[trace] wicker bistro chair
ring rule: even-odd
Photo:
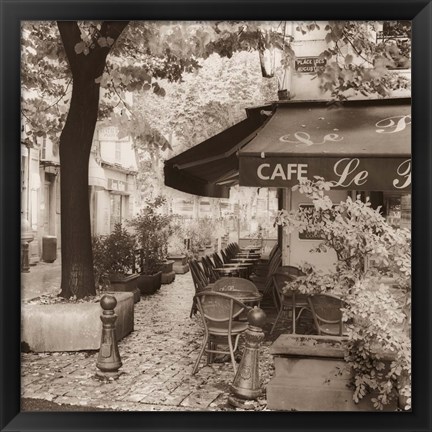
[[[271,293],[271,289],[273,284],[273,275],[281,265],[282,261],[282,254],[279,248],[273,256],[271,261],[267,269],[265,276],[260,276],[252,274],[249,279],[256,285],[260,292],[265,296]]]
[[[219,274],[214,270],[216,267],[211,260],[209,256],[204,256],[202,259],[201,263],[204,271],[206,275],[210,282],[214,282],[218,279],[220,278]]]
[[[308,296],[299,293],[295,290],[291,290],[287,293],[284,293],[285,283],[295,280],[295,276],[285,273],[278,273],[273,274],[273,290],[275,303],[278,309],[277,316],[273,324],[270,334],[272,334],[276,326],[284,311],[291,311],[292,315],[292,333],[296,335],[296,322],[300,317],[304,310],[309,310]]]
[[[317,294],[309,297],[308,300],[313,317],[316,329],[319,335],[345,336],[344,324],[342,320],[342,313],[341,309],[345,304],[342,300],[334,296],[326,294]]]
[[[219,254],[216,251],[212,256],[214,262],[216,267],[223,267],[224,263],[221,258]]]
[[[201,315],[205,331],[200,351],[193,368],[192,375],[197,372],[201,358],[206,351],[207,355],[207,364],[212,362],[213,354],[230,354],[234,372],[235,374],[237,370],[234,354],[237,349],[240,336],[247,328],[247,322],[235,320],[249,308],[240,301],[224,293],[210,291],[206,291],[197,294],[195,297],[196,303]],[[226,336],[229,350],[225,351],[221,349],[217,349],[215,342],[215,338],[220,338]]]
[[[189,261],[189,265],[195,290],[195,295],[204,290],[211,289],[212,283],[208,278],[198,262],[198,261],[191,259]],[[190,315],[190,319],[198,311],[195,300],[195,296],[193,299]]]

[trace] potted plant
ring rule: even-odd
[[[344,380],[351,385],[351,400],[347,401],[345,392],[341,400],[342,405],[334,409],[365,409],[363,399],[369,398],[369,406],[377,409],[394,408],[394,403],[398,400],[400,409],[409,410],[411,406],[411,340],[410,336],[411,252],[410,232],[405,229],[395,229],[387,223],[379,211],[372,208],[369,201],[353,200],[349,197],[337,205],[333,204],[326,193],[332,185],[321,178],[311,181],[303,178],[297,188],[313,202],[313,211],[302,208],[289,212],[281,211],[276,221],[290,231],[306,231],[323,240],[312,252],[334,251],[338,260],[335,268],[324,271],[315,268],[307,263],[301,267],[304,274],[288,284],[287,289],[295,289],[304,294],[332,294],[344,301],[343,314],[347,336],[330,358],[338,358],[338,367],[348,371],[349,380]],[[282,371],[292,370],[284,361],[294,355],[293,346],[300,342],[283,334],[285,342],[272,349],[275,356],[276,375],[287,377],[286,385],[293,379]],[[315,336],[304,337],[302,344],[313,338],[314,356],[303,349],[302,358],[314,359],[314,367],[319,368],[328,351]],[[284,399],[285,386],[279,387],[274,382],[269,385],[268,393],[277,392],[279,399]],[[336,393],[329,386],[327,394],[322,394],[317,400],[318,405]],[[309,396],[300,392],[295,393],[299,400]],[[328,368],[326,373],[333,381],[335,376]],[[347,386],[338,383],[338,391]],[[311,389],[305,385],[304,390]],[[334,364],[332,371],[337,370]],[[305,368],[310,371],[312,366]]]
[[[168,260],[173,261],[173,271],[177,274],[183,274],[190,270],[187,261],[188,251],[188,243],[189,243],[184,219],[178,216],[172,218],[171,225],[171,234],[168,240]]]
[[[93,256],[93,262],[96,285],[104,290],[133,292],[135,302],[139,301],[139,294],[137,291],[137,283],[138,275],[135,271],[134,266],[134,252],[136,245],[134,237],[120,224],[116,224],[113,230],[109,235],[101,236],[94,236],[92,240]]]
[[[133,228],[136,234],[141,256],[140,257],[140,275],[138,281],[138,287],[142,294],[152,294],[160,289],[162,281],[162,271],[165,259],[167,255],[168,239],[171,231],[170,228],[171,216],[160,214],[165,200],[161,195],[151,200],[147,200],[145,208],[141,210],[140,214],[131,220],[130,224]]]

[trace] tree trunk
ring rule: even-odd
[[[88,164],[97,117],[99,98],[99,86],[95,84],[94,78],[85,76],[78,80],[74,80],[70,109],[68,117],[60,139],[61,189],[61,207],[62,221],[61,225],[62,245],[62,267],[61,296],[68,298],[72,296],[79,298],[95,294],[95,288],[91,242],[90,211],[88,181]]]
[[[98,115],[100,87],[100,79],[106,64],[106,58],[110,50],[107,44],[94,43],[87,53],[76,52],[77,43],[82,43],[79,26],[76,21],[60,21],[57,23],[69,63],[73,79],[72,96],[68,116],[60,138],[61,194],[62,275],[60,296],[67,298],[74,296],[80,298],[95,294],[95,286],[93,270],[93,259],[91,239],[90,212],[88,177],[88,166],[94,132]],[[127,25],[127,21],[105,21],[101,24],[100,36],[111,38],[114,43]]]

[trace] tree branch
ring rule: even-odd
[[[77,56],[75,50],[75,45],[81,41],[81,33],[77,21],[57,21],[57,25],[60,33],[61,39],[65,49],[66,55],[70,65],[72,71],[73,73],[77,65]]]
[[[114,43],[116,41],[124,29],[129,23],[129,21],[103,21],[101,25],[101,27],[100,34],[105,37],[109,37],[113,39],[114,39]]]

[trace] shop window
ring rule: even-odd
[[[409,194],[398,195],[394,194],[384,194],[384,213],[386,220],[389,224],[395,228],[411,228],[411,195]]]

